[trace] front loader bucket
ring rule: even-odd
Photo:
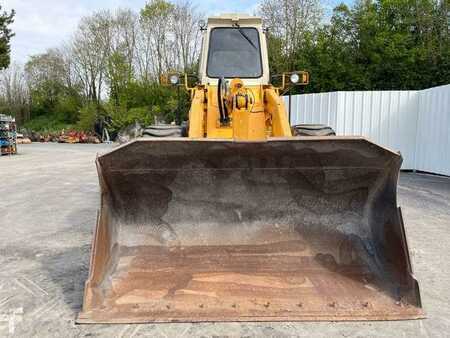
[[[401,159],[399,155],[360,138],[336,137],[297,137],[286,139],[272,139],[266,142],[236,142],[229,140],[141,139],[120,147],[97,158],[101,189],[101,206],[93,244],[89,278],[86,284],[83,309],[78,318],[78,323],[116,323],[226,321],[363,320],[387,320],[423,318],[418,286],[412,272],[400,210],[396,204],[396,188]]]

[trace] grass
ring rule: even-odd
[[[58,133],[63,130],[71,130],[75,128],[75,126],[66,122],[60,120],[55,116],[47,115],[44,115],[33,118],[32,120],[26,122],[22,127],[26,129],[34,132],[43,133]]]

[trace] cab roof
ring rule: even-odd
[[[208,18],[208,24],[228,24],[239,23],[247,25],[261,25],[263,20],[259,17],[251,16],[247,14],[237,13],[225,13],[218,16],[213,16]]]

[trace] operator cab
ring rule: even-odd
[[[203,31],[202,47],[199,70],[199,73],[202,84],[207,85],[215,85],[220,78],[230,79],[237,78],[242,79],[245,85],[260,85],[269,83],[269,74],[266,39],[262,27],[262,22],[261,18],[238,14],[226,14],[216,17],[210,17],[206,27]]]

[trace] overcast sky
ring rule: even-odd
[[[16,35],[12,41],[12,62],[25,63],[30,55],[45,52],[47,48],[56,47],[69,40],[74,31],[81,17],[88,15],[97,10],[103,9],[130,8],[138,12],[145,4],[147,0],[0,0],[4,10],[16,9],[15,22],[12,27]],[[253,14],[257,6],[258,0],[228,0],[224,1],[210,0],[192,0],[193,4],[197,6],[200,11],[206,14],[214,14],[238,12]],[[327,0],[326,2],[337,2],[337,0]]]

